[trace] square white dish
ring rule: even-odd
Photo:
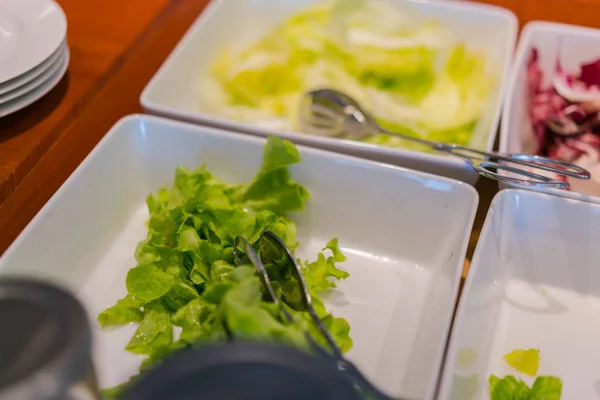
[[[260,136],[276,134],[296,143],[343,153],[446,176],[473,184],[477,181],[478,175],[464,160],[444,155],[432,154],[375,145],[354,141],[308,135],[289,131],[278,131],[225,119],[207,110],[200,104],[197,84],[199,77],[207,71],[212,60],[223,49],[234,44],[239,47],[249,44],[293,13],[320,0],[287,1],[267,0],[251,1],[213,0],[192,26],[146,87],[141,96],[141,104],[147,112],[182,120]],[[507,79],[517,35],[517,20],[513,13],[503,8],[464,1],[436,0],[395,0],[411,5],[417,14],[429,19],[442,21],[470,48],[484,52],[489,65],[494,67],[498,78],[496,87],[490,96],[480,122],[473,134],[470,146],[491,151],[496,135],[505,84]]]
[[[502,111],[502,119],[499,148],[500,152],[533,154],[537,148],[537,143],[529,115],[529,101],[527,97],[527,64],[532,48],[538,48],[539,59],[538,63],[543,73],[543,87],[549,86],[555,74],[556,63],[558,59],[565,71],[578,71],[582,63],[590,62],[600,58],[600,29],[558,23],[539,21],[534,21],[526,24],[520,36],[513,65],[508,82],[508,86]],[[527,189],[590,202],[600,204],[600,197],[583,194],[572,191],[527,187]],[[500,188],[517,187],[511,184],[500,183]],[[594,175],[600,174],[600,165],[596,171],[589,171]]]
[[[490,399],[488,380],[490,373],[500,377],[511,374],[531,385],[535,379],[522,374],[508,366],[502,356],[516,349],[539,349],[540,362],[537,376],[557,376],[563,381],[562,399],[600,399],[600,343],[597,339],[600,335],[600,269],[596,266],[600,254],[600,205],[528,191],[512,189],[501,191],[493,201],[478,243],[454,322],[438,399],[443,400],[469,400]],[[473,363],[469,365],[461,355],[470,354]],[[471,395],[469,388],[477,390]]]
[[[299,148],[303,162],[291,168],[292,176],[309,190],[311,197],[305,210],[292,216],[297,223],[300,246],[297,253],[301,258],[313,258],[329,239],[336,235],[349,260],[339,265],[351,274],[325,302],[335,314],[348,319],[355,345],[348,355],[374,382],[393,394],[422,399],[431,399],[437,383],[470,232],[478,201],[477,193],[469,185],[453,180],[310,148]],[[131,326],[112,332],[102,332],[95,319],[98,313],[126,294],[125,274],[136,263],[133,255],[137,243],[146,236],[146,195],[171,184],[176,166],[198,167],[204,163],[216,177],[232,183],[247,183],[259,168],[265,139],[146,116],[132,116],[118,122],[40,212],[0,260],[0,273],[43,277],[72,289],[87,309],[94,336],[94,358],[102,387],[117,384],[136,372],[140,358],[123,350],[135,327]]]

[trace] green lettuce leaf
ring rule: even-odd
[[[338,240],[337,238],[333,238],[330,242],[327,243],[326,247],[321,250],[326,251],[324,250],[328,249],[333,253],[334,261],[337,262],[341,262],[346,261],[346,257],[340,250],[338,244]]]
[[[491,375],[489,379],[491,400],[561,400],[562,384],[561,380],[555,377],[538,377],[531,388],[524,382],[511,375],[501,378]]]
[[[195,228],[192,226],[184,225],[186,226],[182,226],[179,232],[178,243],[177,248],[182,251],[186,251],[197,252],[202,242]]]
[[[192,286],[191,282],[179,281],[172,285],[170,289],[162,298],[163,302],[169,310],[176,311],[191,301],[196,299],[200,297],[198,291]]]
[[[106,309],[98,315],[98,321],[103,328],[111,325],[121,325],[133,322],[138,322],[142,320],[143,314],[140,309],[146,302],[129,295],[117,301],[115,305]]]
[[[163,310],[159,310],[151,309],[146,312],[134,335],[127,345],[125,350],[138,354],[152,355],[161,352],[163,347],[167,346],[172,343],[172,330],[170,314]]]
[[[253,340],[281,342],[307,350],[305,331],[310,332],[319,342],[323,339],[300,301],[299,287],[288,280],[279,280],[278,271],[273,271],[273,285],[285,305],[296,316],[293,324],[283,317],[280,308],[267,297],[253,266],[234,266],[233,242],[236,236],[242,236],[255,245],[262,233],[268,229],[281,237],[292,251],[298,246],[295,223],[286,217],[286,213],[302,209],[309,196],[307,190],[292,179],[287,167],[301,161],[295,145],[271,135],[264,148],[263,164],[249,185],[228,185],[217,180],[204,166],[193,171],[181,166],[176,169],[172,188],[160,190],[146,198],[149,214],[147,238],[137,245],[134,253],[137,264],[127,272],[126,283],[128,294],[98,315],[99,325],[104,326],[138,323],[137,330],[126,347],[127,351],[145,356],[139,371],[145,371],[171,354],[185,348],[226,340]],[[322,251],[332,254],[326,258],[322,252],[314,266],[304,266],[318,314],[344,352],[351,348],[350,328],[346,320],[330,314],[317,294],[335,286],[334,280],[347,278],[348,274],[334,264],[346,260],[338,246],[337,239],[332,239]],[[115,388],[109,394],[118,396],[128,385]],[[180,329],[179,339],[174,341],[174,327]]]
[[[254,180],[240,194],[242,201],[250,208],[270,211],[276,214],[284,214],[288,212],[302,210],[305,202],[309,197],[308,191],[302,186],[291,179],[288,166],[300,162],[301,160],[296,147],[291,143],[275,136],[271,136],[265,147],[262,166]]]
[[[175,313],[172,318],[173,325],[181,327],[180,340],[184,341],[189,344],[194,344],[194,343],[205,339],[210,332],[212,319],[214,319],[216,307],[207,303],[202,297],[189,302]]]
[[[529,395],[530,390],[526,383],[517,379],[513,376],[507,376],[501,379],[492,375],[489,380],[490,386],[490,395],[492,400],[527,400]]]
[[[525,350],[521,349],[517,349],[510,352],[503,357],[507,363],[509,365],[513,368],[522,373],[531,376],[536,376],[540,361],[539,350],[535,349],[531,349]]]
[[[347,272],[341,270],[336,267],[336,261],[343,262],[346,258],[340,250],[337,243],[337,238],[333,238],[326,246],[323,250],[330,250],[333,255],[326,258],[323,253],[319,253],[316,261],[312,262],[306,262],[302,269],[307,284],[311,293],[319,294],[326,291],[331,288],[336,288],[336,283],[328,278],[334,278],[338,280],[346,279],[349,275]]]
[[[556,377],[548,376],[546,377],[538,377],[534,383],[530,391],[529,400],[560,400],[562,392],[562,381]]]
[[[168,292],[174,283],[174,276],[162,271],[154,265],[142,265],[129,270],[126,279],[126,284],[128,292],[133,296],[144,301],[150,301],[159,298]]]

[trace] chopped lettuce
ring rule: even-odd
[[[299,184],[292,181],[287,167],[301,161],[296,147],[288,141],[278,140],[272,142],[272,145],[265,148],[263,163],[256,177],[251,184],[239,191],[238,196],[245,206],[253,209],[270,211],[275,214],[282,214],[286,212],[302,209],[304,203],[309,197],[307,190]],[[262,215],[267,218],[270,214]]]
[[[560,400],[562,391],[562,383],[560,379],[555,377],[538,377],[531,388],[525,382],[510,375],[501,378],[491,375],[489,379],[490,391],[490,396],[491,400]]]
[[[301,161],[295,145],[271,135],[265,145],[263,163],[254,180],[249,185],[228,185],[214,178],[204,166],[192,172],[183,166],[176,169],[173,186],[148,196],[147,203],[150,214],[147,237],[135,249],[136,266],[128,271],[126,279],[127,295],[98,315],[98,322],[104,327],[138,322],[137,330],[125,348],[128,352],[147,356],[141,366],[142,371],[174,352],[184,348],[217,341],[243,339],[280,342],[309,350],[303,330],[310,332],[318,342],[324,341],[307,312],[295,309],[293,303],[285,303],[296,319],[293,324],[282,318],[280,310],[264,298],[262,285],[252,266],[233,266],[233,241],[239,234],[254,244],[265,229],[274,232],[292,249],[297,246],[295,223],[286,217],[287,212],[302,210],[309,195],[306,189],[292,180],[287,167]],[[319,316],[343,351],[348,351],[352,345],[349,323],[344,319],[331,316],[318,296],[335,285],[333,281],[348,278],[348,273],[339,269],[335,264],[346,259],[333,238],[323,249],[332,255],[318,254],[317,261],[304,263],[303,268]],[[282,281],[275,280],[272,284],[278,288],[282,300],[287,292]],[[125,384],[105,393],[114,398],[129,386]],[[181,328],[178,337],[174,334],[174,327]]]
[[[518,349],[509,353],[504,356],[505,361],[513,368],[522,373],[531,376],[536,376],[540,361],[539,350],[535,349],[524,350],[522,349]]]
[[[113,325],[121,325],[133,322],[140,322],[143,318],[143,312],[139,309],[146,303],[128,294],[125,298],[118,300],[116,304],[99,314],[98,321],[102,327]]]
[[[375,114],[376,119],[385,127],[415,136],[466,145],[479,120],[488,98],[496,83],[495,73],[490,71],[483,55],[465,46],[447,29],[434,21],[424,21],[409,10],[387,0],[334,0],[301,10],[270,30],[257,41],[240,50],[231,48],[215,56],[209,71],[203,72],[198,87],[203,94],[201,107],[223,117],[274,129],[297,130],[298,112],[302,95],[309,90],[326,87],[343,91],[357,99]],[[388,135],[373,135],[365,140],[372,143],[420,149],[424,148]]]
[[[562,382],[559,378],[550,376],[543,376],[537,378],[534,383],[530,391],[529,400],[560,400],[562,392]]]
[[[562,392],[562,382],[559,378],[550,376],[543,376],[537,377],[531,388],[523,381],[511,375],[500,378],[492,374],[488,380],[490,388],[490,394],[491,400],[560,400]],[[504,359],[510,366],[527,375],[534,376],[537,374],[540,358],[538,349],[531,349],[527,350],[517,349],[505,355]]]
[[[491,400],[528,400],[528,397],[530,390],[529,386],[524,382],[511,375],[499,378],[492,374],[489,379],[490,393]]]
[[[130,295],[144,301],[149,301],[160,298],[168,292],[175,281],[175,277],[168,273],[160,270],[157,266],[151,264],[138,266],[129,270],[126,279],[126,283],[127,289]]]

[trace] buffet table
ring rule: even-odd
[[[141,91],[187,29],[206,5],[208,0],[166,0],[124,1],[114,0],[98,1],[59,0],[67,15],[69,23],[69,44],[71,48],[71,61],[68,73],[54,90],[40,101],[15,114],[0,120],[0,233],[0,251],[4,252],[12,242],[116,121],[125,115],[142,112],[139,100]],[[567,8],[565,0],[491,0],[483,2],[510,8],[517,15],[521,27],[528,21],[541,19],[590,26],[599,26],[596,17],[600,11],[600,0],[570,0]],[[480,202],[462,277],[467,275],[469,263],[491,200],[498,190],[496,182],[482,178],[477,185]]]

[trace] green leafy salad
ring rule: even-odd
[[[531,388],[525,382],[510,375],[501,378],[491,375],[489,379],[490,389],[490,396],[491,400],[560,400],[562,391],[562,382],[558,377],[547,376],[537,377]]]
[[[240,35],[240,40],[216,56],[208,69],[199,75],[198,93],[202,93],[200,107],[208,112],[229,119],[278,130],[297,130],[298,113],[302,96],[306,91],[327,87],[345,92],[367,107],[384,127],[414,136],[466,145],[479,121],[490,95],[496,84],[496,74],[483,55],[456,38],[452,31],[435,21],[425,20],[407,5],[403,6],[388,0],[329,0],[301,10],[254,41],[242,43],[249,35]],[[385,135],[374,135],[364,140],[390,146],[423,148],[398,138]]]
[[[273,282],[274,288],[294,318],[292,325],[282,318],[280,309],[265,296],[261,283],[252,266],[234,266],[233,240],[241,235],[254,245],[262,231],[269,230],[279,236],[292,249],[298,247],[295,223],[286,217],[286,213],[302,209],[309,196],[305,188],[291,179],[288,166],[301,162],[296,146],[272,135],[264,147],[262,165],[253,181],[246,185],[226,184],[213,177],[204,165],[194,172],[180,166],[176,169],[173,187],[148,196],[147,205],[150,213],[147,238],[139,243],[135,252],[136,266],[128,271],[126,279],[127,295],[98,315],[98,322],[104,327],[135,323],[139,326],[125,349],[130,352],[146,356],[141,366],[141,371],[170,354],[184,348],[228,339],[243,340],[278,341],[308,350],[303,328],[318,341],[325,343],[307,312],[296,311],[291,304],[286,304],[285,287],[278,281]],[[347,278],[349,274],[337,268],[335,264],[345,260],[335,238],[327,243],[314,262],[301,262],[302,267],[317,313],[344,353],[351,348],[350,327],[346,320],[329,314],[318,296],[336,286],[334,281]],[[105,393],[115,397],[125,387],[118,387]]]
[[[488,380],[490,387],[490,396],[491,400],[560,400],[562,393],[562,382],[560,378],[552,376],[537,376],[531,388],[526,382],[511,375],[500,378],[492,374]],[[505,355],[504,359],[509,366],[526,375],[536,377],[539,366],[540,358],[539,349],[516,349]]]

